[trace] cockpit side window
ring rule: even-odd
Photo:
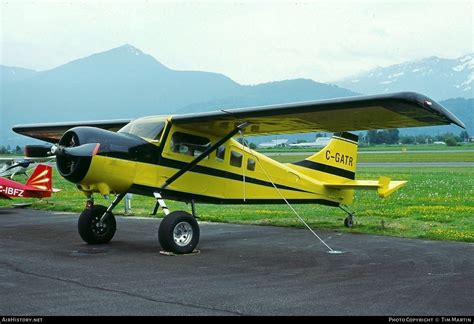
[[[211,143],[209,139],[204,137],[189,134],[180,132],[175,132],[172,137],[171,141],[171,145],[170,147],[172,152],[195,157],[198,156],[211,146]]]

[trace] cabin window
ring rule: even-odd
[[[171,142],[171,151],[175,153],[196,157],[198,156],[211,146],[211,143],[209,139],[199,136],[189,134],[180,132],[175,132],[172,137]]]
[[[240,168],[242,164],[242,160],[243,158],[242,154],[238,153],[234,151],[231,151],[230,161],[230,165],[235,167],[239,167]]]
[[[247,161],[247,169],[251,171],[255,171],[256,161],[252,159],[249,158]]]
[[[225,150],[226,150],[224,145],[221,145],[216,151],[216,160],[221,162],[224,161],[225,157]]]

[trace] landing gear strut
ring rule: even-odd
[[[344,219],[344,226],[350,228],[352,228],[354,225],[355,217],[355,213],[350,211],[341,205],[338,207],[349,215]]]
[[[153,194],[157,201],[154,209],[153,216],[161,206],[166,216],[162,221],[159,228],[159,240],[161,245],[164,250],[179,254],[192,253],[197,244],[199,239],[199,227],[195,217],[196,217],[194,200],[191,200],[192,211],[193,215],[183,211],[178,211],[170,213],[163,200],[160,191],[163,190],[187,172],[194,168],[198,163],[239,132],[251,124],[245,121],[230,132],[205,150],[198,156],[170,177],[163,183],[159,187],[158,191]]]

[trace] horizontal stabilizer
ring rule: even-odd
[[[395,191],[402,187],[407,181],[391,181],[391,179],[387,177],[380,177],[378,181],[376,180],[353,180],[342,183],[334,184],[327,183],[323,185],[328,188],[339,189],[365,189],[369,190],[371,189],[376,190],[381,198],[385,198]]]

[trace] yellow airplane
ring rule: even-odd
[[[353,214],[343,207],[353,201],[354,189],[375,189],[380,197],[385,198],[406,183],[381,176],[378,181],[356,179],[358,137],[347,131],[454,124],[464,128],[464,124],[446,109],[426,96],[410,92],[399,93],[236,109],[182,115],[145,117],[132,120],[117,120],[69,123],[18,125],[13,128],[14,132],[56,144],[48,147],[27,146],[27,156],[55,155],[59,173],[87,195],[87,206],[78,219],[79,234],[89,245],[109,242],[115,234],[116,222],[112,211],[128,192],[154,197],[157,201],[154,213],[160,206],[165,214],[158,231],[160,244],[164,250],[179,254],[190,253],[197,247],[200,233],[195,211],[195,203],[236,204],[268,204],[279,203],[300,204],[320,204],[339,207],[349,213],[344,224],[350,227],[353,223]],[[280,163],[241,144],[232,137],[240,136],[311,132],[318,131],[335,133],[328,145],[315,154],[297,163]],[[192,212],[179,211],[169,212],[163,199],[191,202]],[[109,207],[94,204],[93,193],[117,195]]]

